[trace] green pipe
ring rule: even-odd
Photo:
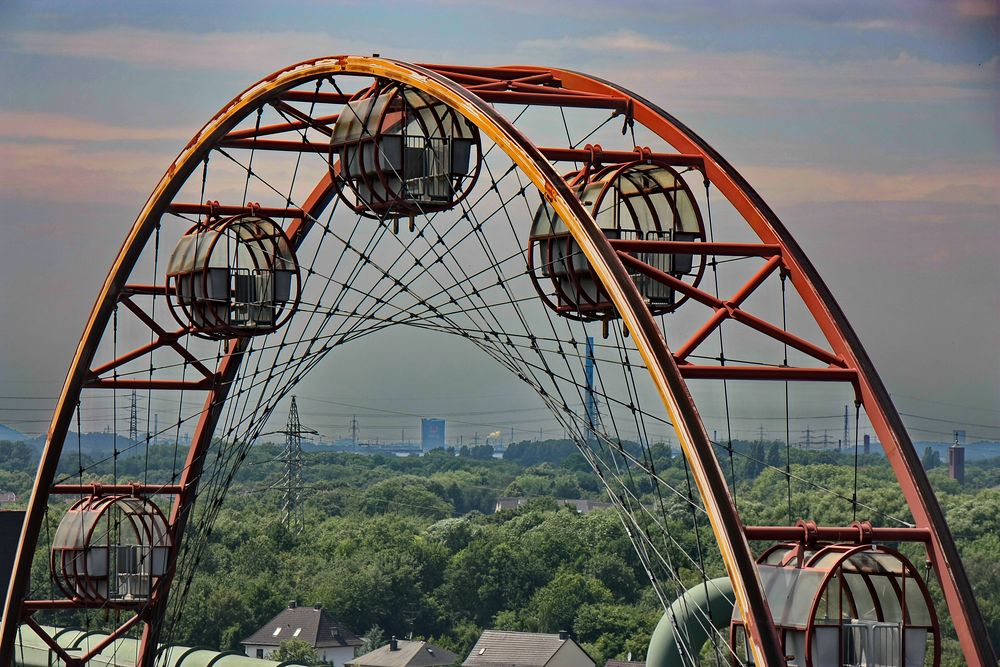
[[[231,651],[219,652],[203,648],[172,645],[161,649],[156,662],[170,667],[204,667],[210,665],[214,667],[285,667],[299,664],[288,661],[281,663],[275,661],[248,657]],[[51,667],[54,654],[41,638],[26,624],[18,630],[17,645],[14,658],[14,667]],[[94,667],[133,667],[138,650],[138,641],[131,638],[120,638],[105,648],[88,663]],[[86,649],[106,638],[106,634],[46,626],[42,626],[43,631],[67,649]]]
[[[728,577],[720,577],[695,586],[675,601],[665,613],[653,631],[647,653],[646,667],[679,667],[696,664],[696,658],[702,647],[709,638],[708,626],[720,629],[730,626],[735,600],[732,585]]]

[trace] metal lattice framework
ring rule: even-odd
[[[680,553],[670,535],[670,507],[680,507],[696,530],[711,530],[745,625],[754,665],[784,665],[784,650],[768,608],[750,541],[814,538],[843,541],[895,540],[924,544],[968,665],[995,665],[985,627],[943,515],[899,416],[853,329],[809,260],[771,209],[732,166],[702,139],[659,107],[609,82],[579,73],[540,67],[479,67],[410,64],[377,57],[340,56],[299,63],[261,80],[231,101],[187,145],[154,190],[121,247],[84,330],[53,417],[27,516],[3,620],[1,660],[11,664],[21,632],[37,632],[65,664],[82,665],[142,627],[136,658],[152,666],[178,615],[224,490],[279,400],[331,349],[399,325],[458,335],[525,382],[574,437],[606,486],[665,606],[683,590],[677,572],[684,565],[708,577],[703,556]],[[710,438],[690,385],[705,380],[722,383],[728,415],[730,382],[748,380],[780,383],[787,411],[789,384],[845,387],[884,447],[913,520],[872,528],[891,519],[846,490],[815,488],[852,508],[857,522],[852,528],[795,527],[791,502],[792,472],[788,465],[789,527],[746,526],[719,457],[734,449]],[[194,326],[169,320],[168,299],[179,295],[167,281],[160,246],[191,228],[216,228],[227,215],[278,221],[299,258],[302,284],[289,324],[257,338],[218,328],[206,340]],[[338,118],[359,108],[358,101],[388,87],[447,109],[449,124],[463,120],[476,129],[477,175],[470,181],[452,175],[431,185],[457,188],[448,205],[410,205],[403,215],[386,203],[375,210],[354,199],[359,188],[389,187],[364,175],[345,188],[333,130]],[[96,600],[46,594],[31,583],[32,563],[48,548],[45,526],[59,499],[89,495],[156,498],[168,505],[169,555],[166,572],[146,598]],[[574,163],[573,174],[588,166],[661,163],[706,193],[708,238],[695,240],[613,238],[604,233],[559,164]],[[177,406],[177,421],[151,439],[173,438],[176,465],[172,479],[122,483],[93,483],[83,462],[62,467],[90,406],[134,390]],[[539,300],[525,249],[528,225],[539,206],[547,206],[561,219],[610,303],[598,323],[557,317]],[[54,610],[112,610],[120,624],[107,638],[72,656],[46,635],[35,615]],[[687,489],[670,486],[645,455],[652,426],[673,428],[684,453]],[[794,294],[813,337],[754,313],[754,299],[767,288],[784,298]],[[706,315],[653,312],[637,285],[639,278],[665,286]],[[710,266],[715,288],[680,278],[647,259],[654,254],[694,254],[701,272]],[[745,360],[738,342],[723,347],[722,328],[736,326],[770,344],[776,358]],[[717,193],[716,210],[726,203],[736,234],[713,233],[710,191]],[[720,291],[719,267],[751,267],[729,292]],[[745,664],[733,646],[715,645],[735,663]],[[124,441],[123,448],[151,447],[148,437]],[[549,113],[554,125],[528,123],[535,113]],[[656,491],[653,509],[640,496],[639,488]],[[601,326],[604,342],[587,342],[593,326]],[[182,442],[181,425],[194,424],[190,443]],[[593,391],[600,395],[602,416],[594,420]],[[271,159],[287,161],[266,174]]]

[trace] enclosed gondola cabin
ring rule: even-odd
[[[774,622],[790,667],[938,667],[941,657],[940,628],[926,584],[912,563],[899,552],[882,545],[832,544],[807,546],[801,543],[776,545],[762,555],[757,566]],[[734,655],[733,664],[752,665],[754,660],[747,647],[746,630],[737,605],[731,627],[731,641],[738,655]]]
[[[300,281],[298,265],[291,243],[280,225],[267,218],[250,215],[232,217],[194,226],[180,239],[171,256],[167,266],[168,302],[175,318],[195,334],[210,338],[226,338],[267,334],[279,328],[293,312],[300,292]]]
[[[374,87],[366,96],[345,105],[336,122],[331,139],[330,165],[334,182],[344,202],[360,215],[379,219],[411,217],[450,209],[465,197],[474,184],[480,167],[480,146],[478,129],[451,107],[422,91],[400,85]]]
[[[608,240],[647,242],[693,242],[706,240],[702,218],[694,197],[683,177],[670,166],[647,160],[595,169],[588,168],[567,176],[567,180]],[[529,238],[529,273],[539,294],[548,306],[561,315],[587,321],[612,319],[617,317],[615,309],[596,274],[567,227],[547,202],[543,202],[535,214]],[[703,256],[683,251],[671,251],[650,243],[649,249],[630,253],[655,270],[696,285],[704,269]],[[651,311],[656,314],[671,312],[680,302],[673,287],[649,275],[630,269],[631,275]]]
[[[50,570],[56,585],[69,598],[92,604],[147,600],[167,570],[172,542],[165,517],[157,506],[148,498],[120,495],[91,495],[76,502],[63,517],[53,537],[50,558]]]

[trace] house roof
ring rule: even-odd
[[[281,642],[293,639],[301,640],[316,648],[361,646],[362,641],[343,624],[332,617],[318,605],[311,607],[299,606],[293,602],[258,630],[241,642],[243,644],[270,646],[279,646]]]
[[[576,643],[571,638],[564,639],[558,634],[551,634],[505,631],[485,630],[463,663],[463,667],[542,667],[548,663],[556,653],[567,643]],[[588,659],[592,666],[593,661]]]
[[[391,644],[387,644],[371,652],[348,661],[346,665],[356,665],[360,667],[436,667],[453,664],[460,657],[449,651],[423,641],[396,640],[397,650],[391,650]]]
[[[595,510],[606,509],[612,507],[612,503],[585,499],[555,499],[556,503],[574,508],[578,513],[585,514]],[[495,511],[497,512],[516,509],[528,502],[529,498],[521,496],[522,497],[501,497],[497,499],[495,506]]]

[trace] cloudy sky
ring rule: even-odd
[[[46,425],[13,410],[27,404],[44,414],[44,398],[56,395],[93,298],[122,239],[159,175],[195,131],[240,89],[286,64],[322,54],[369,53],[419,61],[476,64],[548,64],[582,70],[620,82],[662,105],[705,137],[750,179],[799,239],[850,316],[903,412],[924,417],[910,423],[918,440],[967,423],[970,435],[1000,439],[1000,76],[997,0],[787,3],[776,0],[629,2],[487,0],[412,2],[122,2],[82,3],[0,0],[0,322],[0,420],[37,433]],[[495,390],[482,389],[484,405],[495,399]]]

